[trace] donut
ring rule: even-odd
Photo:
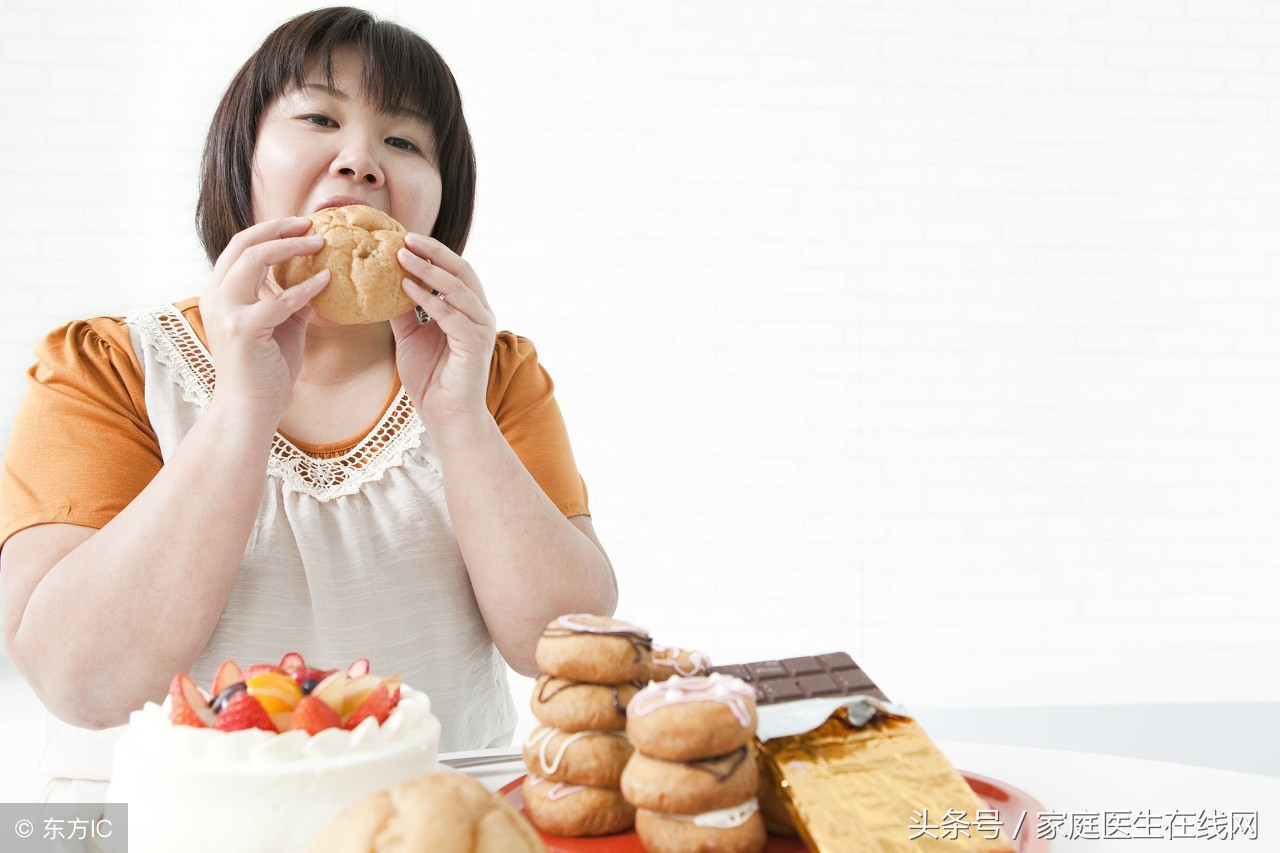
[[[650,635],[644,628],[610,617],[585,614],[570,614],[557,618],[546,626],[535,648],[536,663],[541,671],[568,680],[608,684],[648,679],[651,669]]]
[[[321,235],[325,243],[317,253],[292,258],[272,267],[272,275],[282,289],[293,287],[325,268],[330,270],[330,282],[308,303],[321,316],[335,323],[348,324],[380,322],[414,309],[415,305],[403,291],[401,282],[406,276],[422,285],[422,281],[404,271],[396,257],[398,250],[404,246],[405,228],[388,214],[367,205],[351,205],[322,209],[310,215],[312,226],[304,236]]]
[[[636,810],[624,800],[619,790],[610,788],[575,785],[547,780],[530,773],[521,785],[525,812],[534,825],[550,835],[573,837],[608,835],[625,831],[633,825]]]
[[[664,681],[674,675],[685,677],[703,676],[707,675],[711,665],[709,658],[700,651],[664,646],[654,642],[652,649],[652,660],[647,679],[654,681]]]
[[[634,753],[622,774],[621,789],[626,800],[638,808],[677,814],[694,814],[728,808],[756,797],[758,792],[758,769],[751,745],[746,745],[725,756],[691,762],[672,762],[653,758],[638,752]]]
[[[457,773],[436,773],[419,777],[394,787],[369,794],[348,809],[327,827],[311,828],[317,834],[307,853],[364,853],[375,848],[383,853],[411,853],[428,850],[438,853],[545,853],[546,847],[533,828],[501,795],[488,791],[479,781]]]
[[[625,765],[633,752],[632,746],[621,732],[582,731],[571,733],[542,725],[534,730],[523,745],[523,759],[530,772],[552,781],[561,781],[589,786],[618,788]]]
[[[767,840],[765,827],[754,799],[731,808],[695,815],[678,815],[638,809],[635,818],[636,832],[647,853],[688,853],[692,851],[715,851],[719,853],[761,853]]]
[[[634,747],[648,756],[673,761],[689,761],[728,754],[750,742],[754,735],[757,724],[754,688],[737,678],[719,673],[704,677],[682,678],[676,675],[662,683],[652,683],[637,693],[627,706],[626,732]]]
[[[544,673],[537,678],[531,699],[531,708],[535,717],[544,725],[568,732],[589,731],[621,731],[626,725],[625,709],[640,688],[635,683],[607,684],[595,684],[556,678]]]

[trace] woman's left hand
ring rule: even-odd
[[[401,381],[428,427],[445,426],[488,414],[486,399],[490,367],[496,338],[496,321],[478,277],[468,262],[435,239],[410,233],[397,257],[403,269],[428,285],[425,289],[407,277],[401,282],[405,292],[433,321],[422,325],[413,311],[391,319],[396,345],[396,359]]]

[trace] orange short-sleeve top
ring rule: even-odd
[[[70,323],[47,334],[36,347],[36,362],[28,372],[28,389],[16,415],[0,481],[0,546],[15,532],[37,524],[59,522],[97,528],[103,527],[142,491],[164,463],[160,443],[147,415],[143,369],[125,317],[99,317]],[[589,514],[586,486],[577,469],[551,377],[538,360],[533,342],[505,330],[497,336],[487,392],[487,406],[516,455],[559,510],[567,517]],[[357,444],[363,435],[324,447],[291,442],[316,458],[332,457]],[[197,299],[192,298],[175,304],[202,342],[204,337]]]

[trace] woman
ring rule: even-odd
[[[509,741],[516,719],[501,660],[530,675],[537,635],[557,613],[614,611],[617,584],[595,533],[550,382],[529,342],[497,328],[479,277],[461,257],[473,213],[475,162],[456,84],[439,56],[419,35],[355,9],[337,8],[305,13],[276,29],[239,72],[217,109],[206,145],[197,222],[214,271],[199,301],[71,324],[44,339],[10,443],[1,492],[5,639],[14,662],[51,712],[46,798],[91,801],[105,792],[115,731],[146,700],[161,701],[176,671],[207,685],[221,661],[272,662],[297,650],[317,666],[337,667],[359,657],[427,692],[444,727],[442,750],[477,748]],[[390,214],[410,231],[399,264],[429,286],[401,285],[420,309],[384,323],[349,326],[329,324],[305,306],[327,284],[327,272],[283,293],[270,278],[269,266],[320,249],[305,217],[319,208],[366,203]]]

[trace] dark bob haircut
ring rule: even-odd
[[[266,107],[286,89],[304,84],[308,68],[318,66],[331,86],[333,51],[347,45],[358,47],[362,68],[362,88],[371,102],[384,111],[405,107],[427,116],[436,142],[435,161],[442,179],[441,208],[431,235],[460,254],[468,237],[474,210],[476,177],[475,157],[456,82],[444,60],[426,40],[409,29],[351,7],[333,7],[301,14],[275,29],[235,75],[214,115],[203,153],[196,224],[209,261],[213,264],[235,234],[253,224],[251,168],[260,122]]]

